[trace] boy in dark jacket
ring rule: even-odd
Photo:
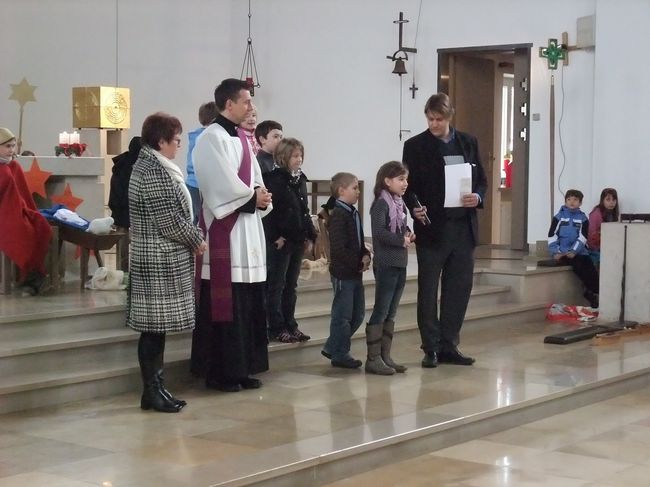
[[[352,369],[360,367],[363,363],[350,355],[351,338],[363,321],[365,314],[365,302],[362,275],[370,266],[370,254],[364,244],[364,236],[359,213],[355,207],[359,197],[359,181],[353,174],[340,172],[334,175],[331,181],[331,192],[336,201],[336,205],[331,212],[328,225],[331,255],[329,268],[334,294],[331,313],[330,335],[321,353],[331,360],[332,366]]]
[[[586,245],[588,234],[588,217],[579,209],[584,195],[580,190],[570,189],[565,193],[565,203],[557,214],[553,217],[548,234],[548,244],[550,253],[555,260],[565,265],[570,265],[585,287],[584,297],[589,301],[592,307],[597,308],[599,295],[599,277],[587,250]]]

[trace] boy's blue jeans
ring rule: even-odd
[[[361,277],[357,279],[347,279],[343,280],[331,277],[334,294],[331,311],[330,334],[324,347],[324,351],[328,352],[333,360],[342,360],[348,356],[351,348],[351,338],[363,321],[365,314],[365,302],[364,289]]]
[[[405,286],[406,276],[406,268],[387,266],[382,266],[374,265],[373,270],[375,277],[375,299],[373,311],[369,321],[369,325],[380,325],[387,321],[394,321],[401,297]]]

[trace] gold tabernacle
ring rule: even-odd
[[[72,97],[73,101],[73,127],[78,128],[93,128],[126,129],[130,128],[130,88],[99,86],[97,87],[73,87]]]

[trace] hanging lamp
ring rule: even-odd
[[[254,90],[261,86],[259,82],[252,42],[251,31],[251,19],[252,15],[251,10],[251,0],[248,1],[248,31],[247,44],[244,57],[240,79],[245,80],[252,96],[254,96]]]

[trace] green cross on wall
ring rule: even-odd
[[[566,58],[567,51],[559,45],[557,39],[550,38],[548,42],[548,47],[539,47],[539,57],[547,58],[548,68],[553,70],[557,69],[559,60],[565,60]]]

